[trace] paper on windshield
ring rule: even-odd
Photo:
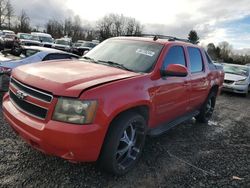
[[[155,52],[148,50],[141,49],[137,49],[136,52],[137,53],[141,54],[152,57],[153,56],[155,55]]]

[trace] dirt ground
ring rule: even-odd
[[[218,98],[215,112],[212,119],[208,125],[195,123],[195,121],[191,120],[176,127],[160,137],[147,139],[144,151],[141,159],[136,168],[126,175],[122,177],[115,177],[100,171],[94,164],[73,164],[59,158],[45,155],[33,149],[24,143],[20,138],[16,136],[8,125],[3,120],[1,111],[0,120],[0,186],[3,187],[179,187],[250,187],[250,97],[246,98],[233,94],[224,93]]]

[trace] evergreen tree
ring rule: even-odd
[[[194,44],[198,44],[199,42],[199,37],[196,31],[195,30],[191,30],[189,33],[188,38],[188,40]]]

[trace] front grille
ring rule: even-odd
[[[44,47],[51,48],[52,45],[46,44],[44,44]]]
[[[229,84],[233,84],[234,82],[235,81],[228,80],[224,80],[224,83]]]
[[[9,94],[10,98],[15,105],[22,110],[31,115],[37,117],[41,119],[45,119],[47,115],[47,112],[48,110],[44,108],[37,106],[24,100],[19,99],[11,90],[9,90]]]
[[[57,49],[61,50],[65,50],[65,48],[63,47],[54,47]]]
[[[23,84],[20,82],[12,78],[11,80],[11,84],[13,84],[17,89],[21,90],[30,95],[40,100],[47,102],[51,102],[53,98],[53,96],[51,94],[40,91]]]
[[[40,45],[36,43],[32,43],[26,42],[27,43],[23,43],[23,45],[28,46],[40,46]]]

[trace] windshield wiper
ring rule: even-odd
[[[109,65],[114,67],[121,68],[121,69],[134,72],[134,71],[126,67],[122,64],[121,64],[111,61],[98,60],[97,62],[98,62]]]
[[[245,76],[246,75],[238,74],[240,73],[230,72],[225,72],[225,73],[237,75],[241,76]]]
[[[98,63],[96,60],[87,56],[83,56],[82,59],[89,60],[89,61],[94,63]]]

